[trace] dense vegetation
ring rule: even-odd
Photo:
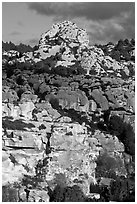
[[[31,45],[26,45],[22,43],[21,43],[18,45],[16,45],[10,41],[11,42],[3,42],[2,40],[2,51],[5,51],[3,50],[7,51],[11,50],[15,50],[22,54],[25,52],[34,52],[32,51],[37,50],[38,46],[37,45],[33,47],[29,46]]]

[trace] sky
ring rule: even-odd
[[[16,44],[22,43],[27,44],[33,46],[38,44],[41,34],[47,31],[51,28],[54,23],[61,22],[65,20],[69,20],[75,23],[80,28],[84,28],[87,32],[90,40],[90,44],[105,44],[109,42],[116,42],[120,39],[129,38],[127,39],[135,38],[135,2],[2,2],[2,39],[4,42],[11,41]]]

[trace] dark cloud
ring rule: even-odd
[[[30,10],[34,10],[37,14],[45,16],[49,16],[53,18],[54,23],[59,22],[66,20],[69,20],[75,23],[78,27],[86,29],[89,35],[91,44],[94,43],[106,43],[110,41],[115,42],[120,39],[129,38],[135,38],[135,2],[39,2],[27,3]]]
[[[120,15],[125,12],[128,12],[129,10],[133,10],[131,11],[134,12],[135,4],[134,2],[83,2],[50,2],[42,3],[34,2],[32,3],[28,3],[29,8],[36,11],[38,14],[47,15],[51,16],[51,15],[67,17],[85,17],[88,19],[97,20],[101,19],[103,20],[112,18]]]
[[[124,34],[124,29],[120,31],[113,27],[114,26],[109,25],[107,29],[107,27],[105,27],[101,30],[100,28],[100,32],[98,32],[98,28],[97,26],[96,31],[92,32],[92,29],[91,32],[88,32],[89,37],[90,41],[90,44],[95,44],[93,43],[102,44],[107,44],[108,42],[112,42],[116,43],[119,39],[125,39],[126,37],[125,32]]]

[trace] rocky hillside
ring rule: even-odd
[[[3,50],[2,63],[2,174],[2,200],[8,202],[82,202],[135,201],[135,88],[135,71],[134,44],[133,40],[121,45],[89,46],[89,42],[88,35],[85,30],[79,28],[73,23],[66,21],[65,22],[54,24],[50,30],[42,34],[40,39],[38,48],[30,52],[21,53],[16,50]],[[118,52],[119,58],[115,58]],[[122,55],[126,52],[128,56]]]

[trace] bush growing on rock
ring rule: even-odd
[[[55,94],[51,94],[45,98],[49,98],[48,99],[53,108],[58,109],[59,109],[59,101],[56,97],[56,96],[53,95]]]
[[[7,63],[4,67],[7,75],[7,78],[9,78],[14,74],[15,66],[16,65],[11,65]]]
[[[123,122],[123,118],[122,120],[119,116],[115,115],[112,115],[109,122],[109,126],[110,130],[116,131],[117,133],[117,135],[120,141],[123,142],[123,143],[125,147],[125,151],[130,154],[133,155],[135,155],[135,134],[133,128],[129,123]]]
[[[39,127],[39,130],[46,129],[45,125],[43,124],[42,123]]]
[[[125,152],[126,152],[131,155],[135,155],[135,134],[132,126],[129,124],[125,122],[124,125],[123,131],[122,134],[121,133],[119,139],[124,143],[125,147]]]
[[[132,64],[131,63],[128,67],[129,71],[129,75],[130,77],[135,76],[135,71]]]
[[[21,88],[16,90],[17,94],[17,95],[19,98],[20,101],[21,97],[21,96],[25,91],[25,90]]]
[[[34,71],[34,74],[41,74],[46,73],[50,73],[50,67],[47,65],[43,65],[45,66],[40,67],[42,66],[38,67],[38,65]]]
[[[10,118],[6,117],[2,120],[2,126],[4,129],[17,130],[25,130],[25,128],[29,128],[36,127],[31,123],[25,123],[21,120],[17,120],[11,121]]]
[[[116,60],[120,62],[120,52],[118,51],[114,51],[116,52],[112,52],[111,57]]]
[[[135,202],[135,193],[134,182],[129,178],[125,178],[120,177],[116,178],[116,180],[111,182],[110,191],[110,199],[117,202]]]
[[[55,176],[55,180],[54,178],[56,184],[60,186],[65,187],[67,186],[67,182],[66,179],[65,174],[61,173],[60,174],[56,174]]]
[[[52,193],[51,192],[50,199],[51,197],[50,202],[85,202],[86,200],[86,198],[79,186],[73,185],[75,186],[69,187],[65,187],[65,188],[59,185],[57,185]]]
[[[98,157],[96,163],[97,163],[96,172],[96,177],[101,177],[114,178],[114,179],[116,178],[116,174],[115,171],[118,167],[118,163],[115,158],[114,158],[110,156],[105,152],[106,153],[104,153]]]
[[[18,85],[23,85],[24,81],[23,77],[20,75],[18,77],[17,75],[16,82]]]
[[[68,68],[60,65],[61,66],[56,67],[52,69],[52,73],[57,74],[63,76],[68,76]]]
[[[44,82],[40,84],[39,88],[39,92],[40,94],[49,93],[50,91],[50,87]]]
[[[37,75],[32,76],[34,77],[30,77],[29,81],[28,79],[28,85],[29,83],[30,87],[33,87],[35,93],[38,93],[38,90],[41,83],[40,84],[39,76]]]
[[[8,186],[3,186],[2,189],[2,202],[18,202],[19,200],[18,193],[18,189],[14,186],[10,185]]]

